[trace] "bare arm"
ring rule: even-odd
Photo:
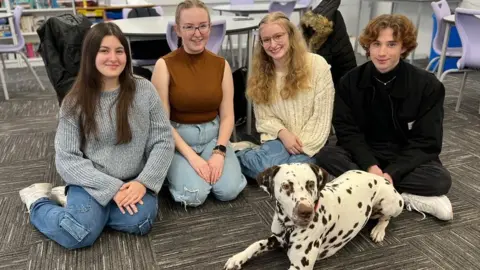
[[[219,110],[220,118],[220,125],[218,138],[217,143],[223,145],[227,145],[231,136],[234,126],[234,105],[233,100],[234,92],[233,79],[231,69],[227,61],[225,62],[224,74],[222,84],[223,97],[220,106]]]
[[[152,82],[160,96],[163,106],[165,110],[167,119],[170,119],[169,89],[170,76],[164,59],[159,59],[156,64],[154,69],[152,78]],[[176,150],[179,152],[189,161],[194,157],[198,156],[193,150],[183,139],[176,130],[176,129],[172,127],[172,131]]]

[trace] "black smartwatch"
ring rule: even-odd
[[[221,152],[226,153],[226,146],[222,145],[216,145],[213,150],[219,150]]]

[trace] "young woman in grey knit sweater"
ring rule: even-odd
[[[57,171],[67,184],[66,191],[61,187],[52,194],[52,185],[48,183],[37,183],[20,191],[21,198],[29,210],[31,223],[41,232],[51,239],[68,249],[82,248],[93,244],[106,226],[121,231],[142,235],[149,232],[158,212],[157,194],[162,186],[174,152],[174,143],[170,125],[155,89],[149,81],[134,77],[132,73],[129,47],[126,39],[120,29],[113,23],[101,23],[94,26],[87,34],[83,42],[81,66],[76,82],[62,105],[55,141]],[[66,205],[62,206],[64,200],[67,193]]]

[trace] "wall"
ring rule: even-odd
[[[433,25],[432,14],[433,12],[429,2],[420,4],[422,5],[421,19],[419,28],[418,41],[419,44],[415,54],[415,59],[429,58]],[[360,0],[342,0],[339,10],[344,17],[348,32],[352,38],[352,42],[357,35],[356,28],[360,4]],[[387,2],[377,3],[363,2],[360,24],[360,32],[370,19],[370,6],[372,18],[381,14],[392,12],[392,4]],[[417,3],[403,3],[396,4],[394,12],[406,15],[415,23],[419,4]],[[181,1],[179,0],[149,0],[152,2],[160,5],[164,8],[166,15],[174,15],[176,5]],[[209,6],[224,4],[228,4],[229,0],[203,0]],[[291,19],[295,22],[299,22],[299,14],[294,12]],[[452,10],[458,5],[453,1],[448,1]],[[270,2],[267,0],[255,0],[255,2]],[[211,14],[219,14],[216,12],[211,10]],[[262,17],[262,15],[252,15],[256,17]],[[361,49],[357,50],[362,53]],[[234,40],[234,44],[236,44],[235,39]]]

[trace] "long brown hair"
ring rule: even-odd
[[[283,100],[295,97],[297,93],[304,90],[308,90],[310,85],[311,69],[306,67],[308,52],[307,45],[300,30],[290,21],[286,15],[280,12],[272,12],[264,17],[259,24],[260,29],[262,24],[271,23],[276,23],[286,30],[289,40],[289,51],[287,52],[286,65],[289,71],[285,77],[285,83],[283,88],[280,93]],[[253,58],[253,63],[251,75],[248,81],[247,93],[247,97],[257,104],[269,104],[273,101],[275,89],[275,66],[272,59],[265,51],[260,41],[260,36],[255,47]]]
[[[132,71],[129,46],[127,40],[118,26],[112,23],[99,23],[91,28],[85,36],[83,41],[82,54],[79,73],[63,105],[67,111],[79,116],[81,137],[83,146],[85,142],[86,138],[97,137],[97,124],[95,118],[95,114],[99,103],[101,92],[103,87],[102,74],[97,70],[95,62],[102,41],[105,36],[115,36],[120,42],[124,49],[126,56],[126,65],[119,77],[120,88],[120,92],[116,102],[116,129],[117,144],[124,144],[131,141],[132,135],[128,119],[129,110],[132,105],[135,92],[135,83]]]

